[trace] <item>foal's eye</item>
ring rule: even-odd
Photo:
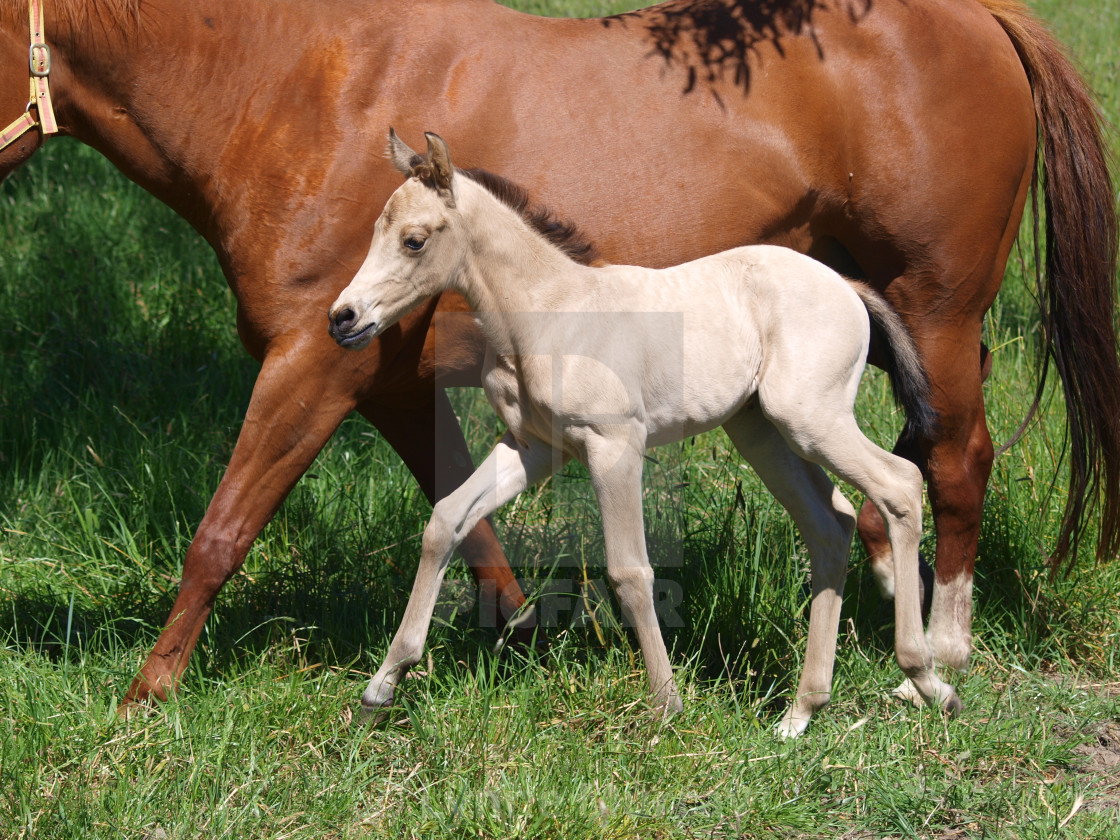
[[[426,240],[420,236],[412,235],[405,238],[403,241],[404,246],[408,249],[414,252],[418,252],[424,247]]]

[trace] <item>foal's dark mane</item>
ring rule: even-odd
[[[456,172],[477,183],[498,200],[519,214],[528,225],[575,262],[585,265],[593,265],[603,263],[595,247],[587,236],[571,221],[558,216],[546,208],[533,203],[527,190],[504,177],[480,168],[464,169],[456,168]],[[424,180],[432,177],[427,155],[416,154],[411,161],[412,174]]]
[[[483,169],[456,170],[479,184],[501,202],[519,214],[525,222],[574,261],[584,265],[592,265],[599,260],[595,247],[580,228],[569,220],[559,217],[547,208],[533,203],[527,190],[507,179]]]

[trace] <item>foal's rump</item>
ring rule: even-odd
[[[758,340],[763,350],[756,388],[760,408],[768,415],[792,412],[796,414],[831,412],[853,405],[870,344],[870,324],[867,308],[851,283],[833,270],[798,252],[774,246],[750,246],[731,253],[745,253],[748,259],[743,278],[758,314]]]

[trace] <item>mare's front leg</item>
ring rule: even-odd
[[[647,556],[642,507],[642,460],[644,449],[644,433],[627,437],[600,438],[594,435],[584,442],[586,461],[601,513],[605,542],[608,578],[627,622],[637,635],[655,703],[669,713],[682,711],[682,706],[659,625],[653,597],[654,575]]]
[[[400,626],[391,643],[383,663],[361,697],[362,706],[370,711],[391,705],[398,685],[412,665],[419,661],[445,570],[453,552],[476,525],[531,484],[544,477],[562,465],[565,456],[535,438],[522,445],[508,431],[487,458],[460,487],[436,504],[423,536],[422,551],[413,587]]]
[[[238,571],[256,537],[354,404],[352,381],[343,373],[333,346],[326,351],[330,361],[306,342],[294,341],[269,353],[256,380],[247,413],[229,464],[185,557],[179,592],[162,633],[124,698],[124,705],[153,698],[164,699],[175,690],[222,586]]]
[[[821,468],[800,458],[755,405],[743,410],[723,426],[736,448],[751,465],[768,489],[791,515],[804,541],[810,557],[812,597],[807,645],[803,670],[794,699],[778,726],[778,733],[784,738],[795,737],[804,731],[814,713],[830,701],[843,592],[856,516],[854,508]]]

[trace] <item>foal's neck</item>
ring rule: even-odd
[[[539,329],[540,318],[528,319],[535,328],[519,323],[518,314],[574,311],[576,301],[583,297],[594,269],[577,263],[533,229],[519,215],[477,185],[471,183],[460,191],[463,215],[470,241],[466,263],[453,285],[469,302],[490,342],[504,352],[515,352],[522,339],[534,337],[519,335],[523,329]]]

